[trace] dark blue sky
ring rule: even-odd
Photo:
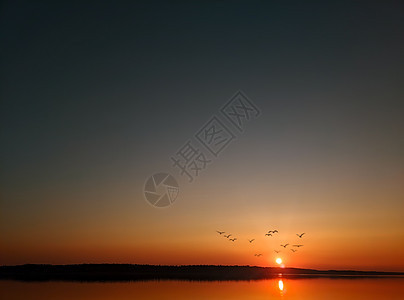
[[[73,157],[81,161],[89,150],[101,160],[136,152],[144,155],[140,149],[128,149],[141,144],[164,138],[167,132],[159,130],[161,124],[179,134],[186,133],[188,124],[200,124],[217,107],[237,90],[242,89],[258,101],[266,112],[269,128],[274,119],[285,120],[286,115],[308,121],[326,112],[339,126],[349,122],[372,126],[378,121],[380,126],[402,126],[403,30],[403,5],[398,1],[390,1],[382,5],[377,1],[340,1],[332,3],[321,1],[305,3],[257,1],[252,3],[215,1],[189,3],[185,1],[121,3],[98,1],[87,4],[79,3],[6,1],[2,6],[2,65],[1,69],[2,117],[2,163],[7,173],[40,167],[47,168]]]

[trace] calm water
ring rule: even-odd
[[[281,299],[404,299],[404,278],[362,279],[337,279],[321,278],[319,279],[275,279],[255,281],[200,282],[178,281],[113,282],[103,283],[55,282],[32,282],[0,281],[0,298],[5,300],[22,299],[50,299],[54,300],[75,299],[95,299],[99,300],[110,299],[174,299],[178,300],[187,299]]]

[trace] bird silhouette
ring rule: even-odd
[[[271,230],[269,231],[267,232],[269,233],[278,233],[278,230]]]
[[[298,250],[293,249],[289,249],[293,252],[296,252]]]
[[[248,243],[251,243],[256,239],[247,240],[250,242]]]
[[[279,250],[274,250],[274,252],[278,253],[282,252]]]
[[[305,233],[301,233],[303,234],[295,234],[300,238],[302,238]]]
[[[237,240],[237,238],[232,238],[234,239],[230,239],[228,240],[233,242]]]
[[[264,235],[266,236],[272,236],[272,234],[268,233],[266,234]]]
[[[286,248],[289,244],[288,243],[284,245],[279,245],[282,247]]]
[[[293,247],[301,247],[305,245],[303,245],[297,244],[299,245],[293,245]]]
[[[225,233],[224,231],[215,231],[220,235],[221,235]]]
[[[224,235],[224,237],[228,238],[233,235],[229,234],[228,235]]]
[[[258,254],[254,254],[254,256],[259,257],[263,255],[260,253]]]

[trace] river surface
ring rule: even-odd
[[[185,299],[189,300],[206,299],[282,299],[346,299],[404,299],[404,278],[316,278],[298,279],[279,278],[266,280],[246,281],[180,281],[176,280],[154,281],[108,282],[72,282],[60,281],[38,282],[26,282],[7,280],[0,281],[0,298],[5,300],[36,299],[68,300],[75,299],[117,300],[124,299],[173,299],[180,300]]]

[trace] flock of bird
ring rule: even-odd
[[[288,243],[287,243],[279,245],[285,249],[289,246],[292,246],[289,248],[294,254],[298,250],[293,248],[299,248],[305,246],[301,244],[295,244],[291,245]],[[217,230],[216,232],[227,239],[232,242],[234,242],[238,239],[231,234],[224,234],[227,232]],[[274,229],[276,230],[269,230],[266,234],[265,232],[265,237],[271,237],[279,233],[278,230]],[[295,234],[297,235],[299,239],[302,239],[305,234],[304,232],[300,234],[299,233]],[[260,257],[264,255],[261,253],[257,253],[253,256]],[[256,239],[247,239],[250,244],[252,244],[255,240]],[[280,250],[274,250],[275,253],[279,253],[282,251]]]

